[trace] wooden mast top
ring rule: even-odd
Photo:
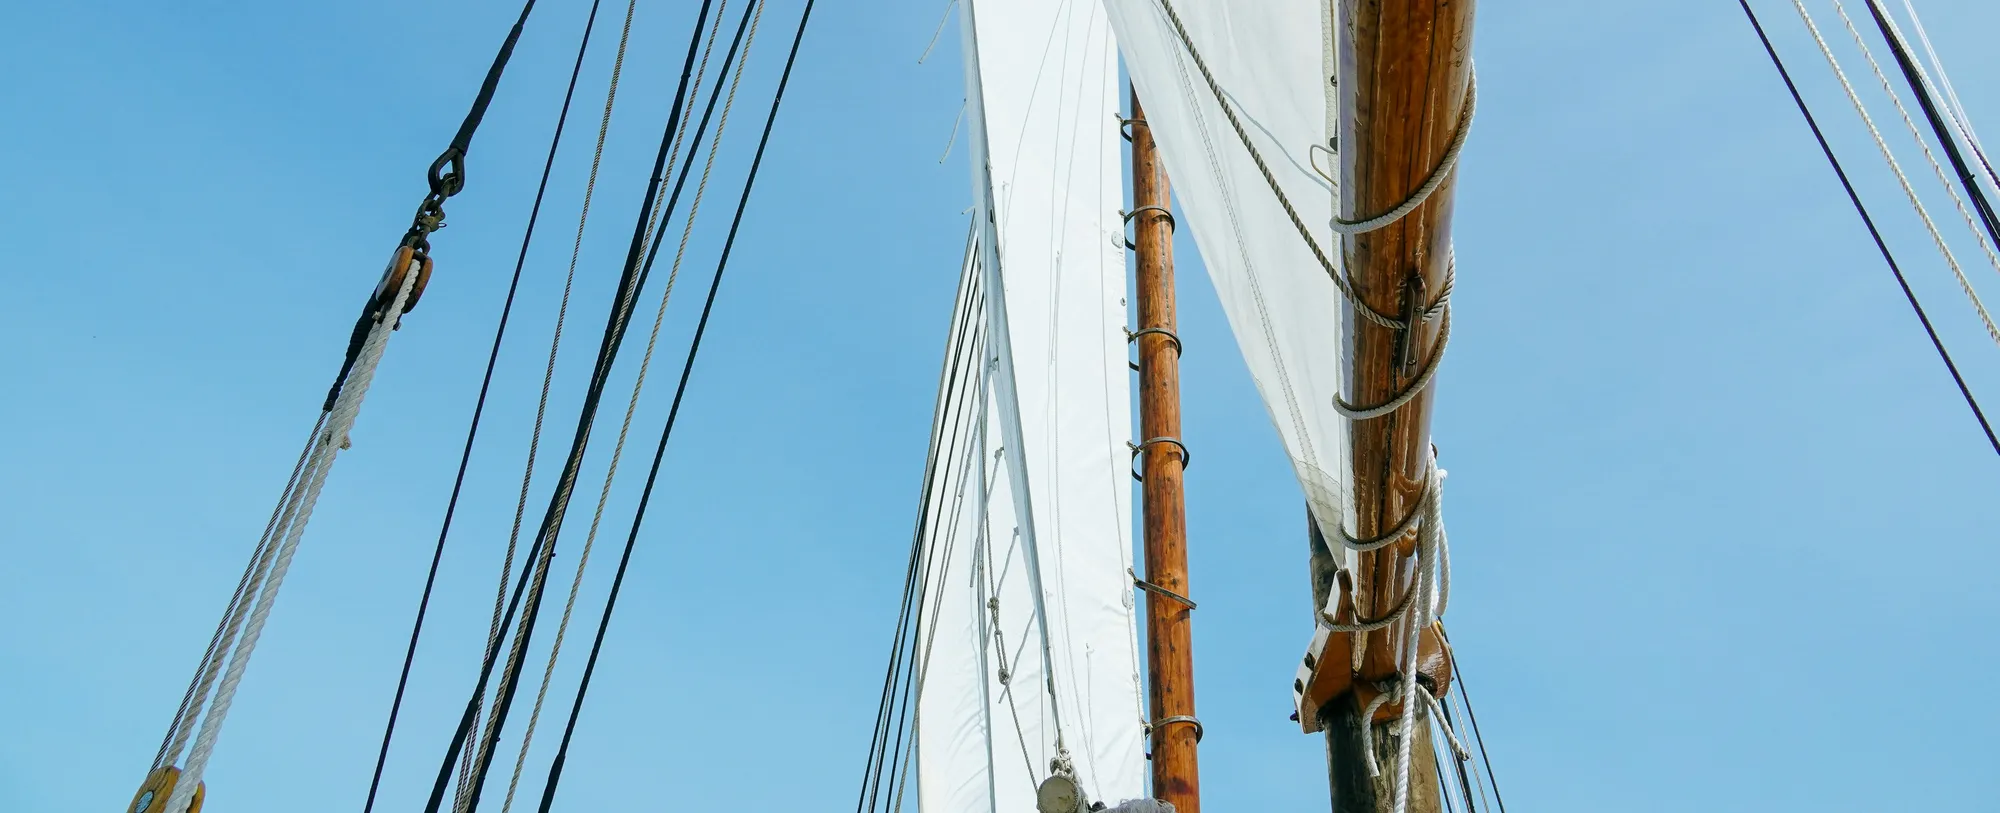
[[[1441,183],[1406,215],[1377,229],[1342,237],[1341,251],[1356,297],[1373,310],[1409,325],[1406,330],[1384,327],[1350,307],[1347,323],[1352,352],[1345,389],[1347,402],[1363,407],[1392,403],[1425,381],[1427,368],[1440,361],[1449,312],[1423,317],[1450,290],[1452,267],[1451,221],[1455,188],[1454,170],[1443,167],[1471,111],[1473,0],[1326,0],[1338,3],[1336,94],[1343,115],[1335,144],[1340,157],[1342,221],[1372,220],[1398,210],[1439,173]],[[1396,410],[1352,422],[1350,487],[1356,538],[1372,539],[1399,527],[1411,528],[1397,543],[1359,556],[1356,568],[1331,584],[1332,551],[1314,530],[1314,583],[1318,601],[1339,594],[1342,622],[1390,617],[1418,586],[1418,533],[1408,519],[1423,508],[1432,462],[1430,425],[1435,386],[1433,378]],[[1403,716],[1403,702],[1385,703],[1371,719],[1359,719],[1393,679],[1418,680],[1443,697],[1451,677],[1450,651],[1437,628],[1420,631],[1415,676],[1402,675],[1411,633],[1408,616],[1381,630],[1365,634],[1357,661],[1352,633],[1335,634],[1307,662],[1301,709],[1326,726],[1334,808],[1339,813],[1377,813],[1394,807],[1395,779],[1365,769],[1393,746],[1378,723]],[[1418,813],[1440,809],[1429,737],[1418,732],[1410,766],[1408,810]]]
[[[1342,0],[1346,30],[1339,39],[1339,98],[1347,111],[1340,136],[1346,220],[1359,220],[1391,211],[1417,191],[1439,166],[1461,125],[1471,74],[1472,0]],[[1437,300],[1449,283],[1454,179],[1448,176],[1427,200],[1400,220],[1375,231],[1345,237],[1342,250],[1358,296],[1378,311],[1400,318]],[[1419,508],[1431,455],[1430,424],[1434,385],[1394,412],[1352,424],[1353,466],[1350,476],[1358,537],[1369,538],[1392,528]],[[1403,333],[1356,317],[1349,320],[1354,351],[1347,397],[1356,405],[1384,404],[1411,386],[1433,359],[1443,319],[1419,323],[1414,347],[1405,347]],[[1388,614],[1414,585],[1415,535],[1361,558],[1353,583],[1360,608],[1371,618]],[[1408,629],[1399,624],[1368,635],[1358,686],[1395,676]]]
[[[1172,255],[1173,228],[1168,181],[1138,97],[1133,90],[1130,113],[1132,206],[1137,329],[1132,336],[1139,358],[1140,455],[1143,471],[1143,577],[1151,587],[1145,593],[1146,641],[1149,677],[1150,745],[1154,797],[1172,804],[1178,813],[1200,813],[1197,750],[1202,731],[1195,715],[1192,681],[1191,628],[1192,603],[1188,603],[1187,549],[1183,479],[1187,451],[1180,443],[1179,354]]]

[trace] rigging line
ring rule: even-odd
[[[1900,30],[1881,7],[1879,0],[1868,0],[1867,4],[1906,81],[1910,86],[1934,134],[1947,156],[1972,202],[1986,231],[1981,235],[1956,192],[1952,192],[1952,199],[1996,270],[2000,273],[2000,261],[1987,237],[2000,244],[2000,220],[1950,132],[1951,128],[1940,113],[1931,82],[1909,52],[1907,43]],[[1886,91],[1891,87],[1842,5],[1836,2],[1835,7]],[[1951,186],[1910,119],[1897,94],[1888,91],[1903,119],[1948,190]]]
[[[629,41],[630,26],[635,10],[636,0],[630,0],[616,51],[585,190],[543,376],[520,489],[508,539],[507,551],[496,593],[491,636],[497,637],[509,580],[533,480],[546,413],[573,288],[580,252],[601,167],[602,156]],[[466,782],[471,772],[471,759],[475,749],[467,749],[460,771],[461,780],[458,799],[462,801],[470,793]],[[708,55],[704,50],[704,67]]]
[[[420,278],[413,246],[399,247],[385,280],[394,278],[398,265],[403,270],[400,286],[382,286],[391,299],[345,370],[348,377],[326,417],[325,430],[316,437],[316,445],[305,466],[300,488],[293,494],[277,526],[285,529],[282,538],[275,538],[271,548],[275,551],[253,607],[245,619],[208,711],[190,749],[185,769],[162,809],[166,813],[183,813],[190,808],[219,734],[332,467],[340,451],[351,444],[350,434],[385,351],[386,345]]]
[[[531,599],[504,669],[503,697],[509,707],[518,685],[520,672],[519,656],[525,652],[546,591],[546,574],[562,521],[558,519],[550,528],[550,544],[542,550],[529,591]],[[618,323],[619,341],[621,347],[638,296],[649,277],[661,243],[656,239],[662,215],[658,194],[651,200],[654,206],[647,229],[641,233],[640,249],[647,253],[629,297],[623,300]],[[725,73],[736,60],[740,48],[746,45],[746,28],[753,38],[757,22],[752,13],[761,9],[760,4],[745,9],[721,68]],[[674,179],[673,190],[664,209],[669,221],[684,189],[696,153],[689,152]],[[478,760],[482,766],[478,773],[482,781],[491,760],[491,750],[498,742],[500,720],[490,722],[485,736],[479,743]],[[712,92],[694,136],[694,143],[700,143],[714,114],[721,87],[718,83]],[[694,93],[692,91],[674,140],[674,148],[669,165],[678,157],[685,133],[686,113],[691,112]],[[565,515],[578,471],[566,470],[562,486],[565,491],[561,508]],[[607,364],[599,381],[600,388],[607,383],[610,369]],[[717,5],[718,21],[727,3]],[[706,65],[694,78],[699,83]],[[594,425],[596,407],[592,407],[592,420]],[[461,810],[470,811],[470,806],[461,805]]]
[[[1747,0],[1738,1],[1784,83],[1855,209],[1942,360],[1996,453],[2000,455],[2000,440],[1941,340],[1877,227],[1823,133]],[[1477,722],[1473,719],[1476,734]]]
[[[1474,740],[1486,770],[1486,779],[1493,789],[1493,799],[1501,813],[1505,813],[1504,801],[1497,783],[1497,774],[1493,771],[1489,753],[1484,744],[1462,669],[1457,659],[1452,660],[1452,670],[1459,689],[1460,698],[1470,722]],[[1762,39],[1763,31],[1754,14],[1749,8],[1747,0],[1739,0]],[[1440,639],[1449,647],[1449,635],[1443,625],[1438,625]],[[1770,47],[1769,40],[1765,39],[1766,48]],[[1771,54],[1775,60],[1776,56],[1774,49]]]
[[[1027,776],[1032,784],[1038,785],[1034,760],[1025,741],[1025,730],[1021,723],[1012,689],[1012,675],[1007,665],[1009,659],[999,612],[999,584],[995,579],[992,558],[991,534],[987,531],[989,523],[982,523],[980,542],[985,564],[984,572],[987,577],[988,597],[985,603],[992,625],[994,644],[998,660],[996,676],[1000,684],[1000,692],[1007,701],[1007,705],[1022,752]],[[982,460],[982,472],[985,467]]]
[[[1855,108],[1917,214],[1995,343],[2000,345],[2000,331],[1975,291],[1907,177],[1880,133],[1852,85],[1841,68],[1810,14],[1800,0],[1791,0],[1822,53],[1828,61],[1847,96]]]
[[[957,7],[959,0],[951,0],[942,14],[932,37],[917,61],[919,65],[923,65],[939,40],[953,10]]]
[[[1951,115],[1984,170],[1986,179],[2000,190],[2000,174],[1996,174],[1970,122],[1969,116],[1957,94],[1940,58],[1933,47],[1919,15],[1910,0],[1903,0],[1904,6],[1945,93]]]
[[[671,134],[678,122],[694,60],[712,0],[704,0],[690,36],[679,83],[637,223],[632,245],[622,268],[618,290],[578,422],[569,457],[548,511],[529,551],[529,559],[537,559],[541,545],[553,542],[552,526],[557,530],[587,441],[610,365],[615,359],[618,339],[622,338],[626,300],[636,295],[635,278],[639,244],[654,195],[661,183]],[[499,656],[498,641],[487,648],[475,688],[443,759],[425,813],[438,813],[450,783],[453,765],[465,744]],[[531,577],[530,569],[524,568],[506,613],[508,623],[518,609]],[[519,672],[503,678],[503,693],[495,713],[503,717]],[[530,621],[539,603],[538,595],[527,610]],[[479,789],[475,786],[471,803],[476,806]],[[487,768],[484,763],[475,770],[482,776]]]
[[[699,213],[736,96],[757,32],[757,19],[761,17],[762,2],[753,6],[759,12],[753,20],[719,117],[714,135],[710,140],[706,163],[684,223],[683,233],[661,296],[604,479],[586,538],[580,551],[575,573],[553,641],[533,707],[525,728],[502,813],[510,810],[568,628],[571,621],[587,564],[599,531],[664,320],[691,233]]]
[[[713,311],[713,307],[782,104],[816,0],[806,0],[781,76],[779,80],[726,238],[686,358],[669,411],[606,602],[558,752],[552,764],[539,812],[548,813],[556,792],[578,718],[600,655],[608,628],[650,499],[657,482],[657,475],[681,407],[701,342]],[[764,0],[757,0],[755,7],[761,10]]]
[[[229,602],[201,659],[152,765],[153,770],[177,762],[186,742],[186,736],[202,706],[207,704],[209,690],[221,666],[216,654],[225,638],[234,639],[234,630],[240,626],[242,613],[246,611],[244,596],[263,580],[261,576],[268,564],[270,546],[286,504],[290,501],[328,415],[322,411],[311,430],[271,516]],[[193,703],[198,696],[202,702],[199,706]]]
[[[592,165],[574,239],[538,399],[536,415],[531,432],[529,447],[503,564],[496,588],[488,645],[499,640],[504,604],[533,479],[552,381],[559,354],[579,256],[612,112],[628,46],[631,21],[635,11],[634,3],[629,2],[607,89],[606,102],[593,152]],[[478,747],[464,750],[453,809],[466,810],[471,796],[470,783],[475,762],[491,747],[483,738]],[[528,566],[536,571],[531,589],[540,597],[552,549],[545,549],[542,559],[532,560]],[[516,670],[519,650],[510,651],[504,671]],[[697,87],[706,68],[709,52],[705,46],[701,68],[694,79]],[[655,220],[659,215],[657,197],[653,202]],[[478,710],[474,710],[474,727],[478,725]],[[715,35],[712,28],[708,39],[711,46]],[[678,134],[674,150],[679,148]],[[681,125],[685,128],[685,113]]]
[[[958,373],[971,348],[965,337],[974,322],[971,315],[972,297],[969,261],[959,280],[945,346],[945,364],[941,364],[937,399],[920,494],[918,516],[913,530],[903,592],[899,605],[899,615],[866,762],[856,812],[871,808],[871,786],[879,789],[884,765],[888,762],[887,729],[894,689],[900,683],[903,643],[910,627],[912,602],[918,600],[919,568],[924,564],[926,535],[930,525],[940,453],[955,448],[958,426],[955,407],[961,393]],[[976,224],[968,228],[967,257],[971,253]],[[947,426],[954,444],[946,445]]]
[[[575,92],[598,8],[598,0],[593,1],[579,45],[574,66],[553,133],[538,188],[524,232],[516,264],[502,308],[451,492],[447,503],[432,560],[420,601],[364,806],[364,813],[370,812],[377,797],[389,750],[445,546],[469,466],[469,462],[492,383],[498,356],[510,319],[526,260]],[[603,134],[600,130],[598,149],[602,150]],[[625,42],[621,37],[620,56],[624,53]]]
[[[893,728],[896,732],[895,744],[887,751],[890,761],[888,769],[893,799],[890,811],[900,811],[903,785],[896,784],[895,771],[898,762],[902,763],[905,784],[911,760],[903,744],[906,734],[910,740],[909,752],[916,748],[916,730],[920,707],[913,704],[920,701],[937,632],[935,616],[940,612],[946,591],[941,590],[931,598],[933,573],[939,583],[944,583],[958,537],[959,524],[953,523],[945,528],[941,547],[934,537],[926,555],[921,582],[918,587],[908,666],[910,677],[904,681]],[[963,455],[949,516],[960,516],[971,467],[983,454]],[[977,419],[976,399],[963,398],[963,408],[950,415],[954,445],[960,431]],[[976,347],[969,345],[954,360],[954,364],[977,359]],[[980,335],[976,320],[970,326],[973,332],[970,343],[977,343]],[[978,305],[981,299],[975,287],[971,304]],[[926,620],[931,623],[926,635]]]
[[[1469,813],[1475,809],[1474,793],[1471,780],[1467,768],[1467,758],[1456,753],[1452,753],[1454,771],[1458,780],[1462,798]],[[1456,728],[1456,724],[1448,706],[1442,703],[1437,706],[1443,716],[1446,728]]]
[[[2000,259],[1988,237],[2000,240],[2000,229],[1996,229],[1991,207],[1963,159],[1930,97],[1928,80],[1908,59],[1908,54],[1899,46],[1902,36],[1878,15],[1877,21],[1940,143],[1946,152],[1979,213],[1977,222],[1909,114],[1899,95],[1890,82],[1841,2],[1835,0],[1834,7],[1874,75],[1892,102],[1899,116],[1993,269],[2000,274]],[[1988,230],[1982,234],[1981,224]],[[1869,9],[1876,10],[1872,1]]]
[[[1182,45],[1186,49],[1225,116],[1298,233],[1340,292],[1364,318],[1382,327],[1400,331],[1407,327],[1403,321],[1383,314],[1364,301],[1343,269],[1338,267],[1319,244],[1282,189],[1259,150],[1255,146],[1222,88],[1194,43],[1170,0],[1159,0]],[[1410,211],[1400,206],[1386,214],[1350,227],[1362,231],[1362,225],[1379,229]],[[1461,126],[1462,131],[1469,131],[1470,115],[1475,92],[1473,83],[1469,79]],[[1412,195],[1405,203],[1413,200],[1419,206],[1435,187],[1428,180],[1418,195]],[[1440,184],[1449,171],[1445,164],[1431,176]],[[1462,144],[1463,134],[1453,143]],[[1455,163],[1456,150],[1451,153]]]

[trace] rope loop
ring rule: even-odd
[[[1331,222],[1334,233],[1346,235],[1358,235],[1378,230],[1397,222],[1423,204],[1450,176],[1468,139],[1477,97],[1476,86],[1476,73],[1468,76],[1464,105],[1455,134],[1440,161],[1423,183],[1409,197],[1392,209],[1378,216],[1354,221],[1344,220],[1336,216]],[[1314,164],[1315,173],[1325,177]]]
[[[1408,404],[1426,389],[1435,377],[1450,336],[1451,323],[1448,305],[1441,307],[1443,318],[1438,339],[1435,343],[1424,371],[1404,390],[1383,403],[1369,407],[1356,406],[1337,395],[1332,404],[1337,412],[1348,419],[1358,421],[1376,418],[1393,412]]]

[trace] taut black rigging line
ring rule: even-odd
[[[916,633],[921,629],[922,602],[928,590],[931,570],[926,541],[936,500],[937,472],[941,454],[958,447],[958,433],[964,423],[958,414],[962,391],[961,369],[976,368],[976,347],[968,335],[977,323],[973,309],[977,277],[962,274],[952,320],[953,328],[947,331],[945,364],[941,365],[938,401],[933,413],[939,417],[932,431],[923,476],[918,512],[912,537],[897,622],[857,804],[856,813],[874,809],[886,777],[893,783],[896,756],[891,751],[890,733],[894,727],[898,688],[907,684],[903,676],[904,664],[915,659],[915,654],[906,654],[906,643],[914,650]],[[971,256],[972,240],[968,237],[967,257]]]
[[[703,0],[690,36],[678,85],[634,230],[592,376],[589,383],[569,453],[548,510],[524,559],[531,563],[537,560],[543,547],[554,543],[580,466],[601,397],[638,292],[637,279],[648,219],[658,190],[662,183],[673,135],[679,122],[712,0]],[[496,635],[486,649],[477,683],[446,752],[425,813],[438,813],[451,783],[451,776],[487,690],[504,638]],[[515,667],[504,678],[488,730],[497,737],[518,684],[519,669]],[[502,630],[511,627],[536,568],[524,567],[503,615]],[[467,811],[475,809],[495,749],[488,748],[474,769]],[[524,651],[541,596],[530,597],[522,634],[515,639]]]
[[[525,25],[535,4],[535,0],[526,0],[516,21],[499,49],[467,114],[446,150],[429,166],[427,179],[428,189],[401,244],[412,250],[413,258],[409,270],[416,273],[419,263],[428,263],[429,236],[445,225],[444,201],[463,190],[465,182],[464,160],[473,137],[481,123]],[[358,358],[362,345],[379,309],[385,308],[397,293],[385,282],[371,297],[355,327],[344,360],[324,402],[323,411],[331,410]],[[421,279],[404,311],[412,308],[423,284]],[[398,314],[384,314],[382,318],[396,318]]]
[[[364,813],[372,813],[425,619],[456,508],[459,501],[504,338],[542,206],[592,34],[600,0],[593,0],[552,137],[543,169],[497,326],[454,480],[423,589],[364,806]],[[499,65],[504,63],[520,30],[518,22],[475,106],[447,154],[454,152],[461,157],[491,96]]]
[[[676,389],[634,516],[564,731],[558,751],[552,762],[538,813],[549,813],[555,796],[580,714],[603,647],[606,635],[657,478],[691,375],[741,223],[757,179],[810,18],[816,0],[806,0],[751,163],[695,330],[693,334]],[[762,5],[762,0],[754,0],[753,7]]]
[[[1886,41],[1903,75],[1916,97],[1935,136],[1945,152],[1967,194],[1971,199],[1989,238],[2000,246],[2000,222],[1983,188],[1979,183],[1939,110],[1937,102],[1899,32],[1895,29],[1877,0],[1867,0],[1867,4],[1880,32]]]
[[[1806,103],[1747,0],[1738,1],[1807,124],[1882,256],[1895,277],[1903,293],[1996,453],[2000,455],[2000,438],[1995,432],[1907,281],[1902,271]]]

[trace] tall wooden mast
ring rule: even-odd
[[[1131,99],[1132,210],[1128,218],[1134,229],[1138,329],[1133,334],[1139,357],[1140,456],[1143,464],[1143,534],[1148,670],[1150,676],[1151,752],[1154,797],[1172,803],[1179,813],[1200,813],[1197,749],[1201,728],[1195,717],[1192,682],[1191,619],[1193,604],[1189,602],[1183,481],[1187,451],[1180,441],[1179,357],[1172,257],[1172,223],[1168,181],[1135,90]]]
[[[1344,220],[1357,221],[1388,214],[1416,194],[1443,162],[1468,110],[1474,0],[1327,0],[1339,3],[1337,92],[1344,115],[1339,140]],[[1413,318],[1449,290],[1454,182],[1448,171],[1442,183],[1422,204],[1392,224],[1342,239],[1345,263],[1359,298],[1378,312],[1414,322],[1410,334],[1355,317],[1348,321],[1353,352],[1346,399],[1359,406],[1383,404],[1406,392],[1436,360],[1444,318]],[[1409,634],[1406,621],[1367,635],[1352,689],[1322,705],[1319,715],[1327,734],[1335,813],[1378,813],[1392,808],[1394,762],[1393,726],[1376,725],[1401,715],[1401,703],[1389,703],[1370,722],[1356,719],[1385,681],[1398,679]],[[1353,423],[1351,484],[1357,538],[1369,539],[1398,526],[1421,506],[1431,459],[1430,423],[1435,386],[1430,386],[1399,409]],[[1416,585],[1416,536],[1414,531],[1397,544],[1361,556],[1349,581],[1356,610],[1370,619],[1389,615]],[[1420,717],[1412,750],[1410,812],[1440,809],[1426,721]],[[1425,631],[1417,678],[1442,695],[1449,680],[1449,655],[1439,635]],[[1385,769],[1371,782],[1365,760],[1376,759]]]

